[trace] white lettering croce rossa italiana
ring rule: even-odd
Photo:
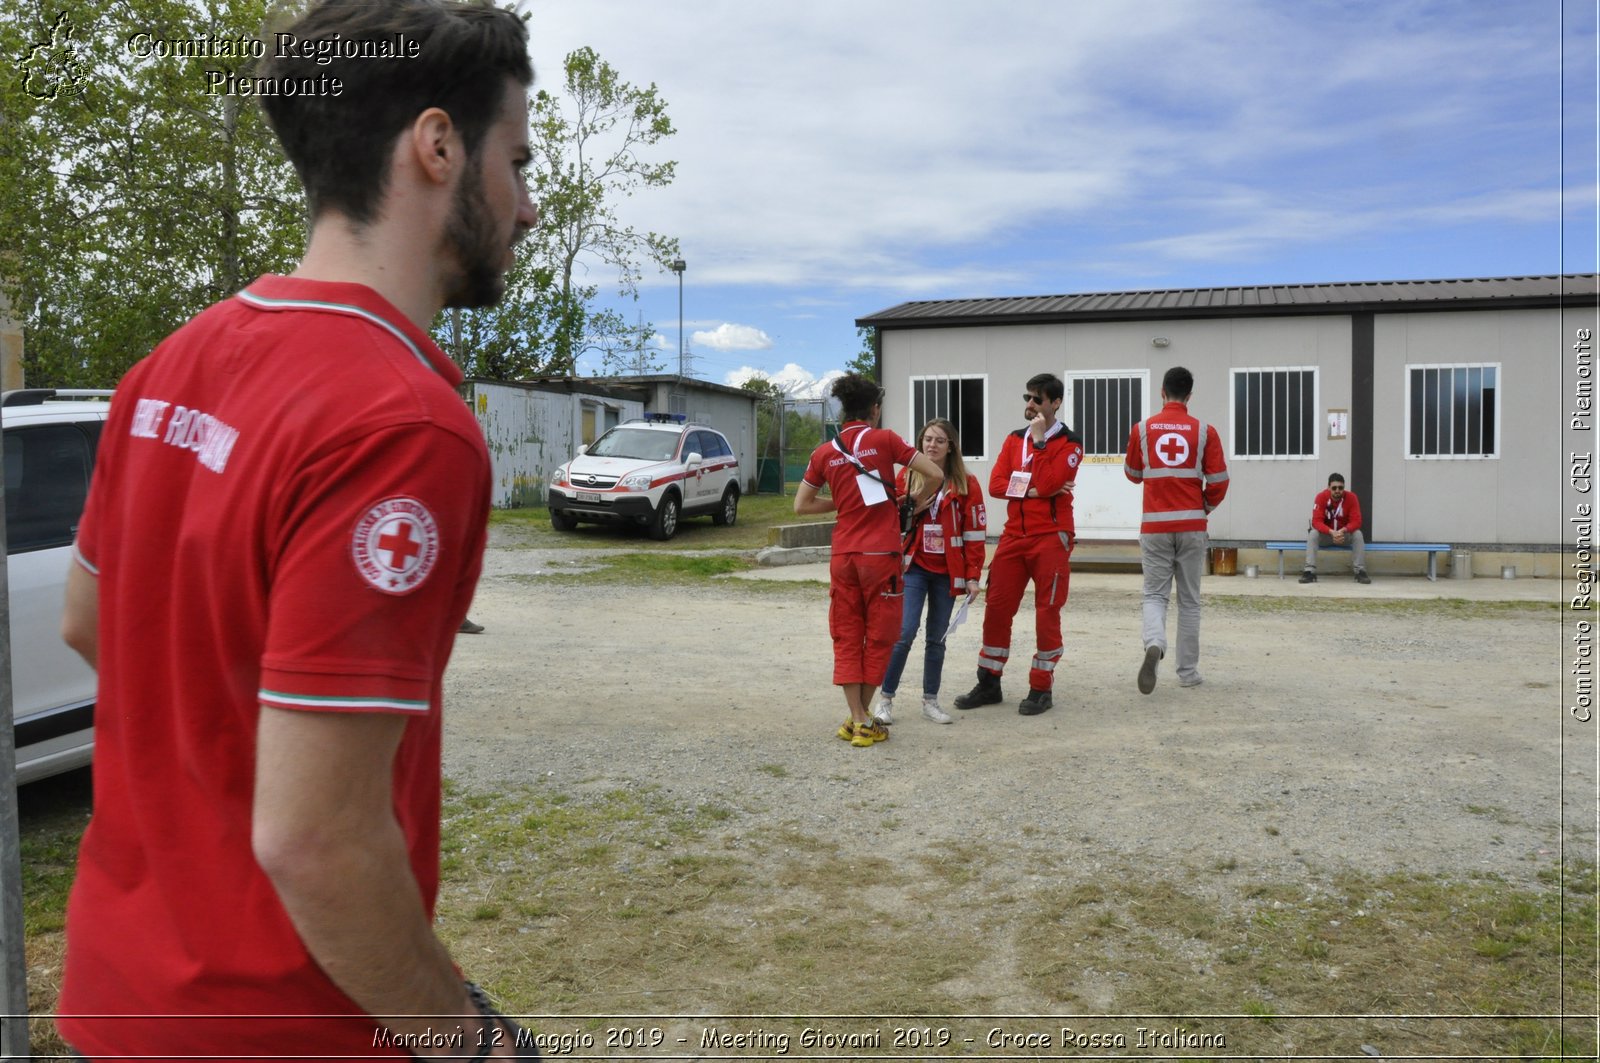
[[[223,473],[232,451],[239,438],[239,431],[209,413],[157,399],[141,398],[137,402],[130,428],[131,437],[156,440],[194,453],[202,466],[218,474]]]

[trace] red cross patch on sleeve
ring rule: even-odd
[[[352,543],[352,556],[357,570],[363,579],[379,591],[394,595],[408,594],[422,585],[437,562],[440,538],[435,520],[425,505],[413,498],[397,497],[379,502],[365,513],[355,527]]]

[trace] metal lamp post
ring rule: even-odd
[[[678,374],[679,378],[683,378],[684,370],[683,298],[683,275],[686,268],[686,263],[681,257],[672,261],[669,268],[678,275],[679,291]]]

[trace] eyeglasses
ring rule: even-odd
[[[1042,405],[1047,401],[1043,396],[1031,394],[1024,394],[1024,402]]]

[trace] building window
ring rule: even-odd
[[[1069,423],[1081,437],[1086,458],[1115,458],[1118,465],[1124,460],[1131,431],[1143,417],[1145,376],[1141,373],[1136,375],[1072,376],[1067,383],[1071,398]]]
[[[1407,456],[1411,458],[1498,458],[1498,364],[1467,364],[1459,365],[1407,365]]]
[[[986,436],[986,377],[929,376],[911,378],[912,400],[912,433],[917,433],[928,420],[937,417],[949,420],[955,427],[960,438],[962,457],[967,460],[983,460]],[[920,449],[920,439],[912,442]]]
[[[1237,369],[1232,371],[1232,458],[1315,458],[1317,454],[1317,369],[1308,367]]]

